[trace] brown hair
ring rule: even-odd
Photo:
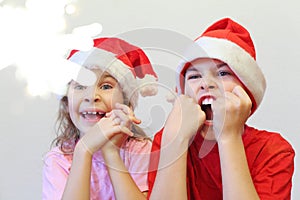
[[[57,146],[65,153],[72,153],[74,149],[75,145],[80,138],[80,132],[74,124],[71,119],[68,108],[68,98],[67,96],[63,96],[60,101],[59,106],[58,115],[55,126],[57,137],[53,140],[52,145]]]

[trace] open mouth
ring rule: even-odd
[[[106,113],[104,112],[99,112],[94,111],[90,112],[81,112],[81,116],[85,119],[91,121],[98,121],[105,116]]]
[[[208,98],[204,98],[201,103],[201,109],[205,112],[206,116],[206,120],[207,120],[211,121],[213,118],[213,113],[211,107],[212,101],[213,103],[213,98],[209,97]]]

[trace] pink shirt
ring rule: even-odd
[[[43,178],[43,200],[57,200],[61,199],[69,173],[72,161],[73,154],[65,154],[57,147],[55,147],[47,153],[44,159]],[[141,191],[148,191],[147,175],[148,171],[149,159],[151,148],[151,142],[148,140],[142,140],[130,139],[120,151],[121,158],[133,179]],[[108,200],[115,199],[113,189],[106,166],[100,151],[98,151],[93,155],[91,177],[91,186],[90,199],[103,199]]]

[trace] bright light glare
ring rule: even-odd
[[[68,4],[67,6],[66,4],[65,11],[66,13],[70,15],[74,14],[76,11],[76,7],[72,4]]]
[[[87,36],[91,34],[96,35],[100,32],[102,31],[102,25],[98,23],[94,23],[89,25],[78,27],[73,29],[73,33],[77,35],[81,35],[82,36],[86,35]]]
[[[79,72],[80,66],[76,66],[65,60],[65,54],[70,49],[88,50],[93,44],[92,37],[101,33],[102,29],[101,25],[95,24],[76,29],[81,31],[70,34],[64,34],[65,26],[64,12],[65,7],[68,2],[65,0],[28,0],[26,3],[26,8],[14,8],[6,6],[0,6],[0,25],[1,29],[0,46],[0,54],[2,55],[0,61],[0,70],[11,64],[17,64],[17,77],[26,80],[28,93],[33,96],[46,96],[51,92],[59,94],[64,91],[64,87],[70,79],[74,77]]]

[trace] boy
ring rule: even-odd
[[[291,183],[294,167],[293,161],[294,157],[294,151],[289,143],[282,138],[279,134],[255,129],[245,124],[249,116],[253,114],[262,101],[266,85],[264,77],[256,62],[254,45],[249,33],[244,27],[228,18],[217,21],[194,41],[204,51],[195,56],[190,55],[186,62],[178,67],[177,90],[180,95],[176,100],[164,128],[155,136],[152,148],[152,156],[149,175],[150,199],[231,199],[290,199]]]

